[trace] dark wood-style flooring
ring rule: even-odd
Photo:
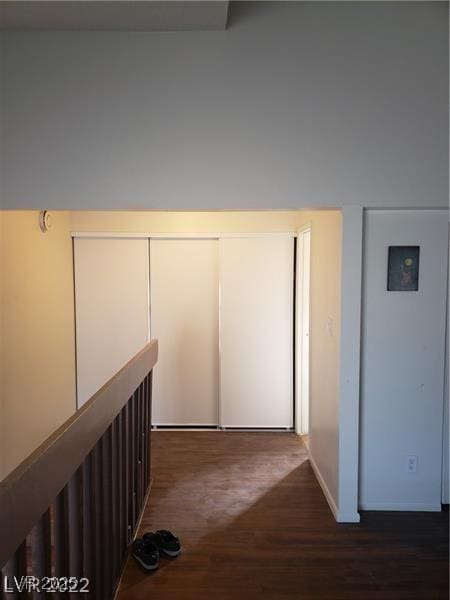
[[[363,513],[361,524],[336,524],[310,466],[304,446],[296,434],[282,433],[187,432],[159,432],[152,432],[153,487],[140,531],[168,528],[180,535],[184,552],[176,559],[161,558],[158,572],[146,574],[131,557],[128,561],[118,596],[119,600],[165,600],[316,599],[427,599],[448,599],[448,513]]]

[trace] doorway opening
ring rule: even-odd
[[[322,327],[317,327],[316,366],[310,374],[311,237],[317,235],[316,251],[317,262],[314,297],[326,299],[315,304],[313,318],[317,322],[338,318],[338,287],[334,285],[335,277],[322,269],[323,257],[329,254],[330,232],[338,244],[340,239],[340,214],[336,211],[282,211],[278,212],[175,213],[76,213],[72,215],[74,245],[78,407],[152,337],[159,340],[159,358],[154,375],[152,424],[157,428],[268,430],[294,431],[302,436],[310,432],[309,388],[311,379],[316,380],[315,394],[323,402],[322,377],[318,378],[317,357],[326,355],[330,349]],[[326,259],[326,264],[336,274],[341,266]],[[333,374],[336,359],[329,356]],[[323,418],[321,410],[315,412],[317,420]]]

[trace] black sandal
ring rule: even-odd
[[[178,537],[177,537],[171,532],[167,530],[158,530],[155,532],[151,532],[143,534],[143,540],[153,543],[157,548],[160,552],[164,552],[167,556],[171,557],[175,557],[179,555],[181,551],[181,545]]]
[[[138,538],[133,542],[132,549],[132,555],[143,568],[148,571],[152,571],[157,569],[159,565],[159,554],[157,546],[150,540]]]

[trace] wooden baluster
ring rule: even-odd
[[[136,391],[132,397],[130,403],[131,407],[130,422],[130,432],[131,466],[131,478],[132,500],[131,498],[132,506],[132,515],[131,526],[133,535],[136,522],[137,514],[136,510],[137,506],[136,502],[137,498],[136,491],[137,487],[136,474],[136,464],[137,460],[136,455]]]
[[[69,577],[69,524],[68,515],[69,513],[68,488],[67,484],[58,495],[54,504],[54,533],[55,555],[55,576],[58,578]],[[68,595],[65,591],[57,594],[58,598],[67,598]]]
[[[83,475],[82,499],[83,505],[83,576],[89,580],[88,589],[90,590],[89,594],[84,594],[84,598],[94,598],[93,592],[95,584],[95,569],[94,565],[95,557],[95,534],[93,516],[94,509],[93,500],[93,475],[92,471],[93,453],[91,452],[87,457],[82,465]]]
[[[126,530],[126,511],[124,499],[124,470],[125,466],[124,461],[124,433],[123,429],[124,413],[124,409],[122,409],[117,418],[117,454],[116,458],[117,462],[117,490],[118,512],[118,567],[120,568],[124,555],[124,550],[126,543],[126,537],[124,533]]]
[[[146,494],[147,491],[146,474],[147,457],[146,450],[146,382],[145,377],[141,385],[142,390],[141,397],[141,458],[142,456],[141,465],[142,496],[144,502]]]
[[[112,593],[113,565],[112,532],[112,460],[112,427],[110,426],[101,439],[102,467],[102,506],[103,536],[102,541],[104,561],[104,597],[109,599]]]
[[[118,470],[118,466],[120,462],[118,459],[119,455],[119,438],[118,434],[119,430],[118,421],[118,417],[116,417],[111,426],[111,519],[112,571],[113,575],[112,577],[113,587],[115,587],[115,582],[117,574],[119,570],[120,545],[119,534],[119,508],[120,496],[118,492],[118,483],[119,477]]]
[[[137,423],[136,427],[137,431],[136,435],[137,451],[137,456],[138,458],[136,468],[138,486],[137,487],[137,515],[139,516],[141,510],[143,493],[142,474],[142,459],[143,461],[142,447],[142,385],[139,385],[137,392]]]
[[[152,415],[152,400],[153,378],[153,370],[147,375],[148,381],[148,386],[147,409],[147,451],[148,459],[147,472],[148,484],[151,485],[151,455],[152,457],[151,448],[151,437]]]
[[[135,530],[136,525],[139,513],[139,493],[140,491],[138,471],[139,457],[139,429],[138,425],[139,417],[138,413],[139,411],[138,399],[139,393],[139,388],[137,388],[134,394],[133,400],[134,410],[133,418],[134,424],[133,444],[134,450],[134,458],[133,469],[135,485],[134,488],[134,496],[135,516],[133,526],[133,530]]]
[[[25,539],[20,545],[12,557],[2,569],[2,590],[3,588],[2,598],[14,599],[26,598],[27,596],[25,588],[20,586],[25,586],[25,578],[27,574],[27,545]]]
[[[125,525],[126,529],[126,541],[127,547],[131,540],[132,524],[132,492],[131,459],[130,435],[131,421],[131,398],[124,408],[123,430],[124,444],[124,457],[123,455],[124,465],[123,473],[124,479],[124,489],[125,509],[126,521]]]
[[[83,469],[81,465],[75,473],[68,483],[68,514],[69,536],[69,569],[68,576],[77,578],[79,580],[83,574],[83,523],[84,519],[83,504]],[[79,598],[79,591],[75,591],[69,595],[72,598]]]
[[[143,382],[143,388],[142,405],[143,409],[142,432],[142,458],[143,456],[142,465],[143,478],[144,498],[147,492],[148,482],[147,472],[148,474],[148,456],[147,433],[147,423],[148,419],[147,415],[147,411],[148,385],[148,377],[146,376]]]
[[[51,577],[52,573],[51,542],[51,527],[50,510],[48,509],[41,517],[33,529],[31,534],[32,544],[32,574],[42,582],[43,578]],[[40,600],[48,596],[45,592],[37,591],[33,591],[33,598]]]
[[[90,588],[91,592],[91,597],[96,600],[101,600],[104,596],[103,574],[104,570],[103,533],[102,510],[102,468],[100,440],[94,448],[92,452],[92,512],[92,519],[94,527],[94,559],[95,567],[93,584]]]

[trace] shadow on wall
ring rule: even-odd
[[[245,24],[258,18],[261,13],[270,8],[269,3],[263,2],[231,1],[229,3],[227,25],[227,29],[233,28],[242,24]],[[285,3],[277,2],[277,10]]]

